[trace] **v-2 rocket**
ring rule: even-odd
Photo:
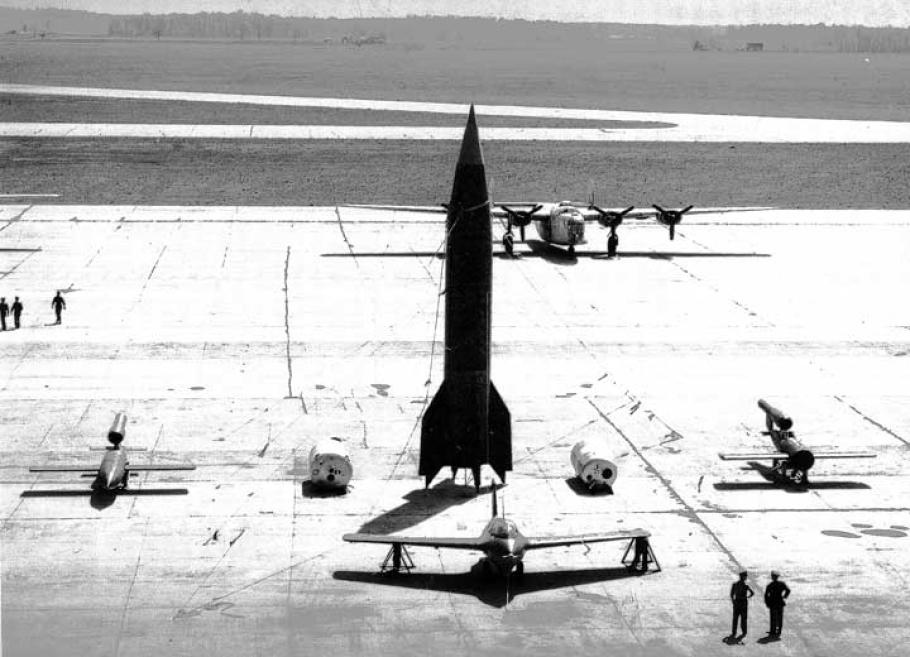
[[[442,466],[450,466],[454,475],[458,468],[471,469],[476,489],[480,488],[480,469],[483,464],[489,464],[504,483],[506,471],[512,470],[510,413],[490,378],[491,346],[492,248],[491,219],[484,164],[474,112],[472,104],[465,130],[455,173],[446,222],[445,258],[445,328],[444,379],[422,420],[419,474],[424,476],[427,488]]]

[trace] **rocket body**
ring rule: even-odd
[[[509,412],[490,379],[492,268],[492,234],[484,164],[472,106],[457,165],[446,221],[444,379],[422,421],[419,475],[425,476],[427,486],[443,466],[471,469],[477,488],[481,464],[489,464],[504,482],[506,470],[511,470],[511,429]]]

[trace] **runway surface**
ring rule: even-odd
[[[481,128],[482,140],[704,142],[824,143],[910,143],[910,122],[817,119],[576,109],[567,108],[478,105],[478,116],[543,117],[557,119],[576,119],[671,124],[667,126],[623,129],[601,128],[543,128],[501,127]],[[204,125],[93,123],[8,123],[0,123],[0,137],[153,137],[176,138],[287,139],[381,139],[456,140],[461,138],[461,128],[407,126],[295,125]],[[13,94],[141,100],[158,100],[279,106],[465,114],[468,106],[460,104],[360,99],[324,98],[170,91],[110,89],[10,84],[0,84],[0,94]]]
[[[607,544],[529,553],[523,583],[485,582],[476,575],[476,554],[414,549],[417,571],[394,579],[376,576],[382,547],[342,543],[344,532],[477,535],[489,515],[489,496],[446,480],[425,492],[417,473],[420,415],[442,379],[442,322],[438,323],[441,222],[419,214],[347,208],[0,205],[0,294],[23,297],[23,328],[0,334],[2,577],[3,655],[278,655],[541,654],[599,651],[625,655],[902,655],[907,644],[910,487],[910,307],[902,301],[910,271],[910,211],[758,211],[686,218],[672,243],[660,226],[622,226],[619,260],[603,260],[606,234],[594,226],[576,258],[530,239],[517,261],[494,256],[493,379],[512,413],[515,467],[504,490],[506,512],[528,534],[558,534],[641,526],[650,529],[663,572],[634,578],[618,566],[624,546]],[[818,463],[808,493],[777,489],[750,465],[720,462],[717,452],[766,448],[758,397],[770,399],[795,419],[795,431],[809,446],[875,450],[877,459]],[[27,473],[29,464],[99,462],[105,433],[117,409],[131,417],[126,445],[148,448],[133,460],[193,461],[197,471],[140,475],[133,494],[106,501],[87,496],[88,479]],[[777,568],[793,590],[779,644],[756,644],[766,629],[767,611],[754,601],[745,647],[728,648],[730,585],[743,567],[759,590]],[[319,498],[305,485],[307,452],[316,439],[334,434],[350,442],[355,482],[346,496]],[[621,465],[614,496],[588,496],[573,488],[568,452],[577,439],[605,437]],[[68,304],[61,327],[52,324],[51,296],[61,288]]]

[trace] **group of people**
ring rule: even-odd
[[[747,570],[739,573],[739,578],[731,587],[730,596],[733,607],[733,618],[731,635],[726,639],[729,643],[740,642],[747,633],[748,601],[754,594],[753,590],[746,582],[748,575]],[[771,571],[771,581],[766,587],[764,593],[764,601],[769,610],[770,622],[770,628],[768,634],[768,640],[776,640],[780,638],[783,620],[783,612],[785,601],[790,596],[790,589],[779,577],[779,572]],[[742,634],[737,636],[737,625],[741,625]]]
[[[13,328],[20,329],[21,318],[24,308],[23,304],[17,295],[12,304],[8,304],[5,297],[0,297],[0,330],[7,331],[7,318],[11,316],[13,320]],[[62,311],[67,307],[59,289],[50,304],[54,310],[56,318],[55,324],[61,324],[62,318]]]

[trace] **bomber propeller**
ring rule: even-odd
[[[675,236],[675,226],[681,222],[683,215],[693,209],[695,205],[690,205],[681,210],[666,210],[655,204],[651,206],[657,211],[656,220],[660,223],[669,227],[670,240],[673,240]]]
[[[610,229],[611,234],[615,234],[616,229],[622,222],[624,217],[635,208],[631,206],[619,212],[606,210],[599,207],[592,202],[589,205],[589,209],[596,211],[599,216],[597,220],[603,227]]]
[[[517,226],[520,232],[521,240],[525,241],[525,229],[533,219],[533,215],[538,211],[544,207],[540,204],[535,205],[529,210],[516,210],[500,204],[498,207],[502,208],[506,212],[508,219],[508,232],[511,233],[513,226]]]

